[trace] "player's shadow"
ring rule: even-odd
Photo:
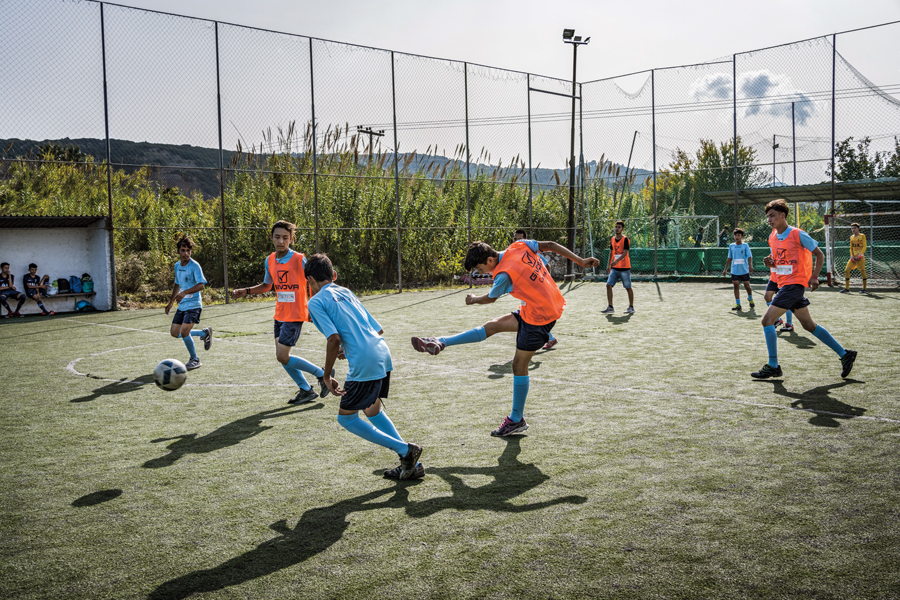
[[[628,322],[633,315],[633,313],[629,313],[622,316],[616,316],[609,314],[605,315],[608,322],[615,325],[624,324]]]
[[[514,362],[511,360],[502,364],[495,364],[488,367],[488,370],[492,373],[487,377],[490,379],[500,379],[513,374],[512,363]],[[529,364],[529,373],[540,368],[542,361],[538,361],[532,360]]]
[[[755,308],[739,311],[732,311],[729,313],[733,316],[740,317],[747,319],[755,320],[759,318],[759,315],[755,312]]]
[[[91,506],[112,500],[122,495],[123,491],[117,488],[113,489],[102,490],[88,494],[77,499],[70,504],[74,507],[82,507]]]
[[[514,504],[510,501],[549,480],[535,465],[518,462],[519,440],[510,437],[497,465],[492,467],[458,467],[431,469],[427,472],[444,479],[451,485],[452,495],[431,498],[422,502],[409,500],[409,486],[419,482],[397,482],[379,490],[346,499],[329,506],[313,508],[306,510],[292,529],[284,519],[268,526],[279,535],[240,555],[209,569],[196,571],[165,582],[150,593],[149,600],[182,599],[199,593],[216,591],[271,574],[298,564],[326,550],[339,541],[350,524],[348,517],[357,512],[403,509],[410,518],[423,518],[444,510],[481,510],[515,513],[523,513],[561,504],[581,504],[587,501],[587,497],[571,495],[529,504]],[[460,477],[466,475],[488,476],[492,482],[480,487],[468,487]]]
[[[779,341],[784,341],[791,344],[800,349],[810,349],[816,347],[817,344],[810,338],[800,335],[796,331],[792,332],[787,332],[778,336]]]
[[[132,392],[141,389],[143,385],[153,383],[153,375],[146,375],[130,380],[122,380],[109,383],[96,389],[88,395],[70,400],[71,403],[80,403],[93,401],[105,396],[122,394]]]
[[[185,455],[210,453],[231,446],[236,445],[259,434],[273,426],[262,426],[264,420],[282,417],[302,412],[324,408],[322,403],[294,410],[292,406],[281,407],[260,412],[237,420],[222,426],[204,436],[198,437],[196,433],[165,438],[152,439],[150,443],[158,443],[175,440],[167,447],[169,454],[145,462],[141,467],[148,468],[159,468],[171,466]]]
[[[814,416],[810,418],[809,423],[821,427],[840,427],[839,419],[851,419],[862,415],[866,412],[865,408],[850,405],[830,397],[831,391],[849,385],[861,384],[865,382],[852,379],[845,379],[840,382],[818,387],[799,393],[788,391],[781,380],[770,381],[774,386],[773,390],[775,394],[795,400],[790,404],[792,408],[814,413]]]

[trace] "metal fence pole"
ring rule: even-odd
[[[219,23],[215,22],[216,67],[217,85],[217,106],[218,126],[219,160],[220,201],[223,253],[223,276],[225,303],[229,304],[228,287],[227,234],[226,227],[224,180],[224,161],[222,139],[222,120],[220,78],[219,35]]]
[[[582,257],[586,256],[585,223],[586,214],[585,209],[585,169],[583,139],[583,86],[579,82],[579,138],[580,170],[579,184],[580,188],[581,222],[582,248],[581,253]]]
[[[654,277],[658,277],[658,248],[659,244],[658,235],[658,223],[657,180],[656,149],[655,108],[655,70],[651,70],[651,91],[652,137],[653,150],[652,154],[653,166],[653,195],[654,217]]]
[[[826,276],[830,286],[833,275],[832,272],[833,266],[834,246],[836,234],[834,221],[836,188],[835,177],[836,166],[835,161],[835,147],[836,139],[835,135],[836,123],[836,34],[833,34],[832,39],[833,52],[832,61],[832,86],[831,135],[831,200],[829,212],[832,216],[830,220],[830,230],[831,228],[830,244],[827,249],[828,253],[826,257]]]
[[[106,163],[108,208],[107,228],[108,232],[108,249],[110,261],[111,276],[112,310],[117,310],[117,290],[115,256],[114,225],[113,198],[111,184],[111,153],[109,127],[109,119],[106,52],[105,35],[104,2],[100,4],[103,83],[104,115],[105,129]]]
[[[733,222],[732,231],[739,227],[738,218],[738,199],[739,195],[738,176],[738,138],[737,127],[736,84],[736,53],[733,57],[733,148],[734,172],[734,199]]]
[[[398,143],[397,124],[396,99],[395,70],[395,65],[394,52],[391,50],[391,72],[392,94],[393,125],[394,133],[394,164],[395,186],[396,218],[397,243],[398,251],[398,291],[402,294],[402,238],[400,212],[399,176],[398,159],[399,141]]]
[[[467,217],[468,239],[467,249],[472,242],[471,206],[470,195],[470,156],[469,133],[469,115],[468,92],[468,82],[467,78],[468,68],[467,63],[464,63],[464,89],[465,111],[465,126],[466,148],[466,199]],[[469,287],[472,287],[471,277],[469,277]]]
[[[314,202],[314,218],[315,240],[316,253],[320,253],[319,232],[319,220],[318,201],[317,178],[317,152],[316,129],[314,82],[313,59],[313,39],[309,37],[310,75],[311,103],[311,138],[313,166]]]
[[[528,130],[528,162],[529,176],[528,199],[529,229],[529,234],[532,239],[534,238],[533,209],[533,180],[532,157],[532,139],[531,116],[531,111],[530,94],[531,90],[530,81],[530,74],[526,75]]]

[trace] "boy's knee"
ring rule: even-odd
[[[811,333],[812,332],[818,327],[816,323],[812,321],[808,321],[806,322],[801,322],[801,324],[805,330]]]
[[[283,365],[287,365],[290,361],[290,355],[288,354],[287,356],[283,356],[276,354],[276,360]]]

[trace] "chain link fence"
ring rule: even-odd
[[[894,23],[726,57],[703,64],[657,69],[603,80],[580,83],[449,60],[437,59],[84,0],[1,0],[0,5],[0,82],[0,215],[105,215],[113,232],[118,280],[122,292],[170,290],[175,239],[187,233],[199,244],[195,254],[214,287],[242,287],[260,281],[272,223],[283,218],[299,225],[295,247],[305,253],[328,252],[346,284],[362,288],[392,288],[454,280],[469,241],[480,239],[503,249],[519,227],[534,237],[567,243],[570,201],[575,205],[575,250],[606,261],[614,222],[623,218],[632,246],[632,270],[643,275],[708,275],[722,272],[733,228],[739,226],[760,260],[767,252],[768,227],[761,207],[770,199],[785,198],[792,206],[791,220],[829,248],[829,272],[839,275],[846,261],[849,218],[869,233],[869,282],[897,283],[900,270],[900,58],[900,25]],[[844,184],[868,181],[862,190]]]

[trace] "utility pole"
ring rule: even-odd
[[[385,130],[375,131],[369,127],[364,127],[358,124],[357,129],[358,133],[368,134],[370,142],[369,147],[369,164],[371,164],[373,157],[373,136],[381,137],[385,135]]]

